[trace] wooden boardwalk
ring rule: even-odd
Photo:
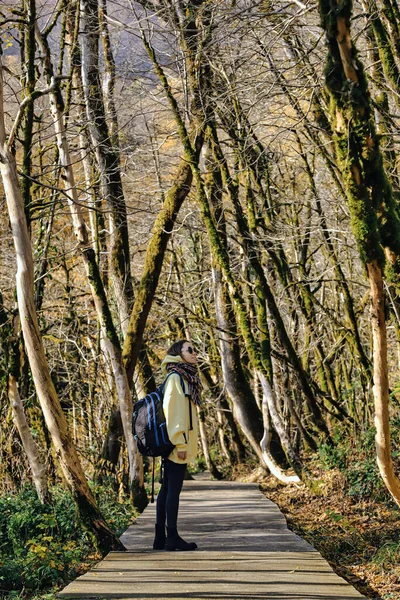
[[[155,516],[155,505],[149,505],[135,524],[128,528],[121,539],[129,551],[125,553],[111,553],[93,569],[69,585],[59,594],[59,598],[167,600],[262,600],[347,600],[364,597],[335,573],[321,555],[306,542],[287,529],[285,519],[275,504],[265,498],[256,485],[231,482],[185,481],[181,497],[179,531],[186,540],[197,542],[199,548],[193,552],[169,552],[152,550]]]

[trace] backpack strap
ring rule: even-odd
[[[165,386],[168,379],[171,375],[176,374],[179,376],[182,389],[183,392],[186,397],[184,381],[182,377],[179,373],[175,372],[171,372],[169,373],[168,373],[162,385],[162,394],[164,394]]]
[[[190,426],[189,430],[193,430],[192,406],[190,394],[186,394],[184,381],[183,378],[180,373],[174,372],[170,372],[165,379],[163,385],[162,390],[162,394],[164,394],[164,391],[167,380],[170,376],[174,374],[178,374],[180,381],[183,393],[188,398],[189,404],[190,422]]]
[[[188,395],[189,406],[190,418],[190,430],[193,430],[192,413],[192,405],[190,395]]]

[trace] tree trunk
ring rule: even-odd
[[[366,267],[370,284],[371,306],[371,317],[373,332],[373,367],[377,461],[384,482],[396,502],[400,507],[400,482],[394,473],[390,447],[389,403],[387,349],[382,272],[386,253],[393,265],[400,254],[400,220],[397,206],[392,193],[392,189],[383,167],[383,163],[375,128],[367,81],[362,64],[357,57],[350,35],[352,4],[350,0],[346,0],[332,10],[329,2],[319,2],[322,25],[327,34],[329,67],[326,71],[326,86],[330,95],[335,147],[339,167],[342,172],[347,194],[352,228],[362,260]],[[358,91],[353,96],[345,95],[350,83]]]
[[[267,396],[271,390],[269,384],[265,389],[263,386],[263,393],[262,408],[264,428],[264,433],[260,442],[260,446],[263,456],[266,465],[273,476],[283,483],[287,484],[301,481],[297,475],[287,475],[276,462],[272,456],[270,446],[272,437],[271,424],[269,409],[269,404]]]
[[[203,411],[198,407],[197,408],[198,415],[199,421],[199,426],[200,436],[203,452],[207,467],[213,477],[218,480],[222,479],[222,475],[217,468],[213,462],[210,455],[209,448],[206,431],[204,415]]]
[[[205,123],[202,105],[199,101],[199,94],[195,92],[191,105],[191,111],[193,122],[188,130],[180,113],[178,104],[163,70],[159,64],[153,49],[142,31],[142,37],[143,43],[163,87],[172,113],[177,121],[178,128],[182,134],[183,156],[173,183],[165,197],[162,208],[157,217],[153,227],[150,241],[146,253],[143,272],[134,303],[124,344],[123,355],[129,382],[132,381],[143,338],[144,331],[157,287],[168,241],[178,214],[183,202],[189,193],[193,177],[191,163],[194,156],[197,163],[203,144]],[[198,10],[189,3],[186,12],[186,24],[182,24],[181,34],[184,41],[184,58],[187,65],[189,77],[193,78],[193,68],[199,67],[199,58],[204,50],[204,45],[192,14]],[[168,9],[174,13],[173,22],[180,21],[175,12],[175,7],[171,5]],[[204,4],[202,0],[198,4]]]
[[[32,142],[34,118],[34,102],[32,97],[35,87],[35,44],[34,40],[35,32],[36,10],[36,0],[24,0],[23,4],[25,11],[27,23],[24,27],[23,62],[23,67],[24,75],[22,79],[22,85],[23,97],[27,97],[31,96],[25,111],[25,117],[23,141],[23,149],[22,168],[24,176],[21,180],[21,190],[28,227],[30,227],[31,184],[32,146]]]
[[[249,442],[263,464],[263,459],[259,444],[263,436],[262,416],[242,368],[237,340],[238,336],[234,328],[233,314],[229,314],[227,293],[225,292],[221,273],[217,268],[213,268],[214,293],[217,322],[219,329],[219,341],[221,357],[221,363],[224,381],[228,393],[234,408],[234,415]]]
[[[294,481],[300,481],[303,467],[299,458],[293,449],[291,441],[284,426],[283,420],[278,409],[275,394],[265,375],[258,371],[257,374],[263,390],[263,401],[264,435],[260,445],[264,453],[271,459],[269,451],[269,441],[270,437],[269,430],[270,421],[266,413],[268,411],[286,454],[289,461],[295,470],[297,476],[289,476],[283,475],[282,470],[277,474],[275,465],[273,474],[278,477],[281,481],[285,480],[285,482]]]
[[[110,272],[114,290],[114,295],[117,305],[122,329],[126,331],[133,302],[133,293],[130,263],[127,216],[126,207],[122,186],[119,159],[119,153],[112,143],[106,118],[100,77],[99,56],[99,38],[100,32],[98,0],[80,0],[81,24],[80,28],[82,68],[82,78],[89,129],[99,169],[102,194],[107,204],[109,211],[110,233]],[[110,47],[107,52],[112,53]],[[109,54],[106,58],[110,59]]]
[[[17,336],[19,319],[14,317],[13,333],[12,337],[8,341],[10,360],[8,378],[8,396],[11,404],[14,421],[18,430],[31,470],[34,484],[36,488],[39,499],[42,504],[47,504],[51,502],[51,496],[48,487],[48,477],[46,465],[43,461],[29,427],[24,408],[19,392],[17,382],[19,371],[19,342]]]
[[[377,462],[381,476],[387,488],[400,507],[400,480],[395,474],[391,455],[389,409],[389,389],[387,355],[387,333],[385,319],[385,297],[383,285],[382,271],[376,260],[367,264],[367,268],[370,285],[371,303],[371,320],[373,340],[373,364],[374,368],[373,375],[374,383],[373,390],[375,405],[375,421],[376,433],[375,437]]]
[[[40,456],[38,448],[31,433],[26,417],[22,401],[20,397],[16,378],[11,374],[8,375],[8,394],[12,409],[14,421],[18,430],[24,450],[27,456],[28,462],[31,469],[33,481],[41,504],[49,504],[51,501],[51,496],[48,488],[47,469],[45,464]]]
[[[192,175],[190,167],[186,159],[182,159],[174,183],[166,195],[163,206],[158,214],[151,233],[151,237],[147,248],[142,276],[136,294],[127,332],[124,343],[123,354],[129,381],[132,381],[142,342],[146,324],[156,291],[168,242],[179,211],[183,202],[189,193],[192,181]],[[202,144],[202,138],[197,138],[198,152]]]
[[[253,367],[264,372],[267,377],[271,378],[270,344],[265,312],[263,305],[267,304],[271,317],[275,324],[277,335],[286,351],[290,361],[297,373],[299,381],[308,404],[312,419],[320,431],[324,433],[329,439],[329,432],[306,375],[288,334],[286,328],[259,257],[260,253],[256,239],[252,234],[238,196],[238,186],[231,177],[218,140],[215,123],[209,122],[207,131],[214,155],[221,170],[223,184],[225,185],[234,209],[239,232],[241,236],[244,251],[255,276],[257,301],[257,311],[264,323],[258,322],[261,333],[260,351],[257,352],[254,338],[251,333],[251,329],[241,307],[240,295],[233,280],[229,288],[230,293],[234,301],[233,291],[238,300],[233,303],[242,331]],[[226,261],[221,253],[222,248],[218,250],[219,241],[213,233],[215,248],[221,268],[227,281],[233,276],[228,273],[227,266],[223,266]],[[203,207],[203,213],[209,231],[213,229],[212,222]]]
[[[226,421],[224,411],[220,409],[220,403],[218,400],[217,407],[217,414],[218,432],[218,436],[221,449],[222,453],[225,457],[228,462],[233,462],[233,457],[230,453],[228,449],[225,437],[224,424]]]

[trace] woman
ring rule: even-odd
[[[169,439],[175,447],[171,453],[164,461],[164,471],[162,485],[157,498],[157,505],[155,535],[153,549],[180,550],[196,550],[197,544],[193,542],[186,542],[178,535],[177,526],[179,499],[188,462],[194,459],[197,453],[197,446],[198,424],[196,406],[200,405],[201,384],[199,379],[197,367],[197,355],[191,343],[186,340],[180,340],[170,347],[161,366],[165,376],[172,373],[168,378],[165,385],[163,405]],[[165,530],[167,524],[167,536]]]

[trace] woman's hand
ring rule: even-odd
[[[187,451],[178,451],[177,453],[177,457],[181,460],[185,461],[187,456]]]

